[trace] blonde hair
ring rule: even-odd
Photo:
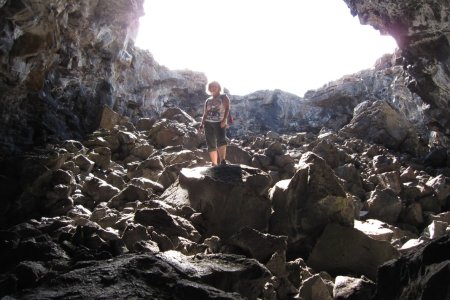
[[[212,81],[208,83],[207,88],[207,92],[210,93],[210,90],[211,86],[215,85],[218,86],[219,90],[220,93],[222,90],[222,88],[220,84],[218,84],[220,83],[216,81]]]

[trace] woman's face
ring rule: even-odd
[[[219,94],[220,92],[220,87],[218,85],[214,84],[213,84],[209,86],[209,90],[213,96],[215,96]]]

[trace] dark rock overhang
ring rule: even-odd
[[[352,14],[358,16],[362,24],[368,24],[372,26],[383,34],[388,34],[394,37],[402,52],[403,66],[410,76],[408,87],[422,98],[429,106],[426,112],[429,124],[438,124],[438,130],[442,130],[446,135],[450,135],[450,107],[449,103],[450,95],[450,22],[449,18],[450,10],[450,3],[445,0],[436,1],[426,0],[411,1],[407,0],[370,1],[358,0],[344,0],[350,8]]]

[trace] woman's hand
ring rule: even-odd
[[[227,126],[227,120],[225,119],[226,120],[222,120],[220,123],[221,128],[223,128]]]

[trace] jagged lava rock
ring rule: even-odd
[[[449,30],[450,22],[448,16],[450,12],[450,3],[446,0],[433,1],[429,0],[391,0],[379,2],[360,0],[344,0],[350,8],[352,15],[358,15],[361,24],[368,24],[372,26],[383,34],[388,34],[394,37],[401,51],[400,60],[405,71],[406,84],[411,91],[418,94],[428,106],[424,111],[427,119],[426,123],[434,126],[438,130],[448,135],[450,131],[450,91],[449,87],[450,77],[449,61],[450,55],[450,35]]]
[[[352,200],[348,198],[333,171],[322,158],[311,152],[307,152],[302,157],[295,175],[289,180],[280,181],[271,189],[270,194],[274,212],[271,217],[269,233],[288,236],[288,250],[291,254],[307,256],[311,250],[318,237],[327,224],[332,222],[339,223],[346,226],[353,227],[354,215],[354,206]]]
[[[206,255],[195,257],[187,257],[174,251],[170,251],[159,255],[149,254],[134,254],[121,256],[112,261],[105,260],[88,262],[84,265],[45,281],[31,292],[24,291],[19,297],[29,299],[58,299],[72,297],[86,299],[97,299],[101,298],[114,299],[203,299],[256,299],[264,283],[270,275],[266,268],[256,261],[232,255]]]
[[[356,229],[334,224],[328,224],[307,261],[308,265],[317,271],[326,271],[333,275],[350,273],[357,276],[364,275],[372,280],[376,280],[378,267],[389,260],[398,257],[398,252],[389,242],[375,240]]]
[[[379,300],[390,299],[421,299],[425,300],[446,299],[450,299],[450,235],[448,234],[438,239],[425,243],[403,254],[398,259],[387,262],[379,268],[377,279],[377,290],[375,299]]]
[[[363,103],[365,105],[364,109],[357,109],[351,122],[340,130],[340,134],[347,137],[357,137],[365,140],[383,145],[394,150],[401,150],[414,155],[423,152],[419,147],[418,134],[410,122],[401,114],[393,108],[387,102],[382,101],[378,101],[371,103],[367,102]]]
[[[258,169],[243,165],[226,165],[228,166],[186,168],[182,169],[179,176],[179,180],[161,196],[165,201],[180,207],[184,205],[190,206],[200,213],[205,221],[206,232],[202,233],[206,236],[216,235],[222,238],[227,238],[246,226],[263,231],[267,230],[271,207],[270,202],[266,194],[271,182],[271,177],[266,173]]]

